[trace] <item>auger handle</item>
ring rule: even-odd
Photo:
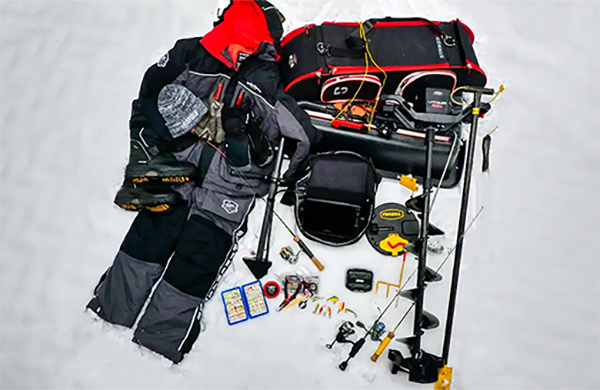
[[[310,250],[306,245],[300,238],[300,237],[295,235],[294,240],[300,247],[303,252],[307,254],[307,255],[318,269],[320,270],[318,271],[323,271],[325,267],[323,265]]]
[[[376,362],[381,354],[382,354],[388,345],[395,336],[395,335],[391,330],[380,344],[378,348],[375,352],[371,357],[372,362]]]
[[[492,95],[495,93],[494,89],[474,86],[465,86],[461,89],[467,92],[474,93],[480,93],[484,95]]]

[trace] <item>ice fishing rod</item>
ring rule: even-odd
[[[298,234],[297,235],[274,209],[274,197],[277,191],[269,191],[272,199],[266,200],[258,193],[258,189],[250,184],[248,179],[242,171],[237,167],[233,163],[227,156],[227,155],[211,142],[207,141],[206,143],[218,152],[240,176],[246,186],[254,190],[254,195],[266,203],[268,209],[264,212],[270,213],[276,217],[293,237],[294,242],[296,242],[300,248],[310,259],[320,271],[324,271],[324,266],[317,258]],[[276,187],[279,180],[279,171],[281,167],[283,152],[284,139],[282,136],[278,148],[278,154],[276,164],[276,169],[271,179],[271,185]],[[263,222],[263,228],[260,233],[265,237],[270,236],[271,223],[270,220],[266,227]],[[265,251],[266,242],[259,242],[259,248],[257,248],[257,258],[263,256]],[[257,276],[264,276],[269,267],[261,270],[256,270]],[[254,274],[252,267],[246,263]],[[258,262],[269,262],[262,259]]]
[[[340,363],[339,367],[343,372],[347,368],[348,362],[357,355],[365,343],[367,337],[372,331],[394,302],[401,294],[408,283],[415,274],[417,270],[416,268],[410,275],[378,317],[373,324],[361,339],[354,343],[346,360]],[[394,333],[388,341],[389,333],[384,340],[383,340],[378,349],[379,353],[377,357],[373,360],[373,355],[371,358],[375,363],[379,356],[385,349],[391,340],[395,336]],[[464,232],[462,236],[464,238],[474,223],[484,209],[482,206],[478,212]],[[455,245],[448,253],[447,255],[435,272],[436,273],[440,270],[450,257],[458,245]],[[414,300],[413,303],[391,333],[395,332],[415,304]]]
[[[392,331],[389,332],[385,338],[381,342],[377,349],[371,357],[372,362],[376,362],[381,354],[384,352],[388,345],[395,336],[395,333],[404,320],[415,305],[417,300],[420,296],[415,298],[415,300],[409,308],[404,314],[398,322]],[[435,273],[438,273],[450,257],[458,245],[455,245],[449,252],[446,257],[435,271]],[[470,223],[463,235],[463,238],[484,209],[485,208],[481,207],[477,214]],[[417,270],[415,269],[407,279],[403,286],[400,289],[402,290],[410,280]],[[429,284],[427,284],[423,291],[427,288]]]

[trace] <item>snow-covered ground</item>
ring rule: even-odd
[[[181,37],[204,34],[209,28],[222,1],[46,1],[1,1],[0,6],[1,204],[0,323],[0,387],[14,388],[425,388],[408,382],[405,375],[391,376],[386,358],[374,364],[368,359],[376,345],[370,341],[344,373],[335,368],[349,347],[323,348],[334,336],[341,316],[328,319],[295,309],[228,327],[219,298],[206,307],[206,329],[182,364],[173,367],[168,361],[130,342],[133,331],[105,324],[83,310],[100,275],[110,264],[135,214],[119,210],[111,201],[119,185],[128,152],[128,114],[144,70]],[[483,213],[467,236],[450,361],[455,370],[453,389],[588,389],[600,387],[600,171],[599,100],[600,7],[597,2],[493,1],[386,0],[290,1],[273,1],[287,16],[286,29],[324,20],[350,21],[388,15],[448,20],[458,17],[475,30],[477,54],[493,88],[506,83],[507,90],[481,125],[480,136],[500,125],[494,136],[491,172],[487,176],[476,173],[470,210],[471,218],[483,206]],[[323,296],[338,295],[367,323],[376,317],[375,303],[384,306],[385,296],[351,294],[343,288],[344,269],[355,266],[372,268],[378,280],[396,281],[401,262],[375,254],[364,239],[356,245],[339,249],[310,244],[328,269],[322,274]],[[431,218],[448,233],[440,242],[450,249],[455,235],[460,188],[441,192]],[[263,208],[260,202],[250,221],[251,229],[234,264],[220,288],[229,288],[252,280],[240,258],[254,248]],[[449,263],[440,271],[446,279],[428,289],[425,307],[444,321],[451,268]],[[377,202],[404,201],[409,194],[395,183],[384,181]],[[441,353],[442,327],[426,333],[423,346],[430,352]],[[384,318],[385,324],[393,325],[409,305],[403,301]],[[273,248],[292,243],[283,229],[276,229]],[[273,275],[295,268],[274,257]],[[410,315],[397,334],[410,335],[412,320]],[[278,204],[278,211],[291,223],[291,211]],[[308,271],[315,269],[305,257],[299,264]],[[433,268],[443,260],[443,255],[430,257]],[[408,260],[407,272],[413,271],[416,261]]]

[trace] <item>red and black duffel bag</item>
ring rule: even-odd
[[[393,94],[403,79],[413,72],[423,70],[452,70],[457,76],[457,87],[462,85],[485,86],[487,76],[479,66],[473,47],[474,35],[468,27],[458,20],[450,22],[434,22],[421,18],[410,18],[404,19],[387,17],[382,19],[371,19],[362,23],[365,35],[361,37],[361,23],[340,23],[326,22],[321,25],[312,24],[293,31],[282,39],[281,74],[286,91],[297,100],[333,102],[351,98],[362,81],[361,94],[366,94],[365,100],[376,96],[380,87],[383,94]],[[364,81],[362,76],[344,82],[342,75],[365,75],[367,65],[365,54],[388,74],[384,86],[382,72],[370,61],[368,72],[370,79]],[[370,54],[366,51],[364,36],[367,41]]]

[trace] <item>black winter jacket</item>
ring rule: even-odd
[[[133,101],[130,125],[132,138],[143,142],[156,151],[178,149],[157,108],[157,96],[164,86],[171,83],[184,85],[200,98],[205,99],[212,94],[218,94],[221,102],[230,107],[243,102],[251,106],[255,116],[262,120],[262,130],[273,146],[281,136],[286,137],[287,143],[294,145],[290,166],[284,177],[289,177],[309,154],[310,146],[318,141],[318,132],[312,125],[308,116],[283,89],[274,51],[271,47],[263,53],[257,53],[244,60],[237,71],[226,66],[207,51],[200,42],[201,38],[191,38],[178,40],[174,47],[146,71],[141,86],[138,98]]]

